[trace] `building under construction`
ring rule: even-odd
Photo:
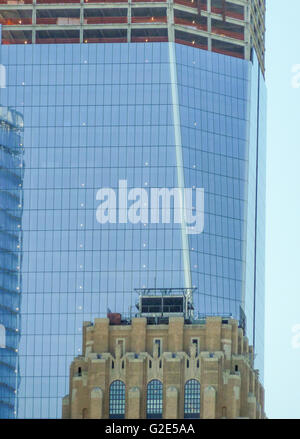
[[[55,0],[0,0],[0,21],[3,26],[2,33],[2,44],[42,44],[65,43],[88,43],[165,42],[170,41],[192,46],[211,51],[250,60],[252,56],[252,48],[255,48],[262,71],[264,71],[265,0],[147,0],[69,0],[62,2]]]
[[[259,370],[261,383],[264,375],[264,272],[266,127],[266,93],[264,75],[265,0],[68,0],[0,0],[0,47],[2,78],[1,105],[22,114],[22,146],[17,156],[2,139],[4,168],[10,167],[12,186],[3,195],[5,202],[0,210],[8,220],[2,222],[3,244],[0,248],[0,267],[5,268],[0,283],[5,319],[0,322],[6,329],[6,345],[14,350],[0,349],[14,359],[0,366],[0,418],[56,418],[61,416],[61,400],[69,391],[70,399],[63,402],[67,417],[107,417],[111,415],[134,417],[169,416],[173,406],[176,416],[264,418],[263,397],[255,370]],[[126,192],[122,205],[120,194],[105,225],[96,215],[106,201],[101,199],[101,187],[113,195],[123,179],[137,198],[158,189],[161,194],[157,216],[153,219],[144,201],[139,205]],[[115,404],[127,378],[121,413],[109,407],[109,392],[116,395]],[[147,407],[147,384],[150,395],[158,389],[160,396],[156,407]],[[69,366],[75,357],[80,359],[74,362],[69,386]],[[180,194],[178,207],[174,201],[175,190]],[[160,204],[171,215],[160,215]],[[204,228],[197,225],[205,212]],[[82,322],[96,322],[82,330]],[[119,381],[111,389],[108,379]],[[198,194],[205,195],[204,209]],[[87,337],[82,346],[82,331]],[[19,180],[23,168],[24,182]]]

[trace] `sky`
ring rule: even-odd
[[[265,389],[266,413],[268,418],[300,418],[300,231],[300,116],[300,0],[290,0],[284,2],[277,0],[267,0],[266,39],[266,79],[268,94],[267,139],[267,183],[266,206],[266,307],[265,360]]]

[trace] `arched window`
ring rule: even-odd
[[[110,419],[124,419],[125,417],[125,385],[122,381],[118,380],[112,382],[110,386],[109,399],[109,413]]]
[[[193,379],[190,380],[185,383],[184,404],[184,418],[200,418],[200,384],[197,380]]]
[[[158,380],[153,380],[148,383],[147,390],[147,418],[154,419],[161,419],[162,417],[163,403],[163,388],[162,383]]]

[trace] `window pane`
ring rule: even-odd
[[[162,418],[163,398],[163,392],[162,383],[157,380],[153,380],[148,383],[147,396],[147,418],[158,419]]]
[[[121,419],[125,418],[125,385],[123,382],[119,381],[115,381],[111,384],[110,389],[109,409],[110,419]]]
[[[186,382],[185,387],[184,413],[184,418],[200,418],[200,384],[197,380],[193,380],[193,379]]]

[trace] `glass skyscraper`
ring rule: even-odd
[[[7,220],[1,221],[0,248],[1,271],[0,322],[15,331],[9,340],[9,360],[0,366],[0,417],[53,418],[61,416],[61,398],[67,393],[69,366],[74,356],[81,354],[82,322],[106,315],[108,309],[129,316],[136,301],[135,287],[196,288],[193,296],[194,314],[231,314],[238,319],[245,315],[247,335],[255,347],[257,366],[263,374],[264,303],[265,103],[263,52],[263,28],[264,1],[253,0],[242,6],[234,1],[198,1],[154,2],[147,6],[134,2],[108,3],[75,1],[58,5],[42,0],[26,1],[18,6],[0,5],[3,28],[0,61],[6,70],[6,87],[0,90],[0,104],[14,109],[24,117],[24,140],[14,139],[18,143],[2,142],[0,214]],[[120,183],[126,181],[127,189],[139,188],[149,193],[154,188],[204,188],[204,230],[198,233],[188,233],[184,224],[173,222],[152,222],[138,210],[134,221],[113,221],[100,224],[97,212],[103,200],[98,196],[100,188],[114,189],[120,198]],[[11,185],[6,169],[21,164]],[[7,309],[4,301],[8,301],[16,312]],[[117,202],[118,217],[124,213]]]
[[[1,417],[8,418],[14,417],[16,409],[16,393],[18,388],[19,374],[18,352],[20,333],[20,305],[22,289],[22,222],[23,200],[22,192],[23,174],[23,146],[22,142],[23,120],[22,115],[12,109],[0,106],[0,322],[2,336],[0,346],[0,409]]]

